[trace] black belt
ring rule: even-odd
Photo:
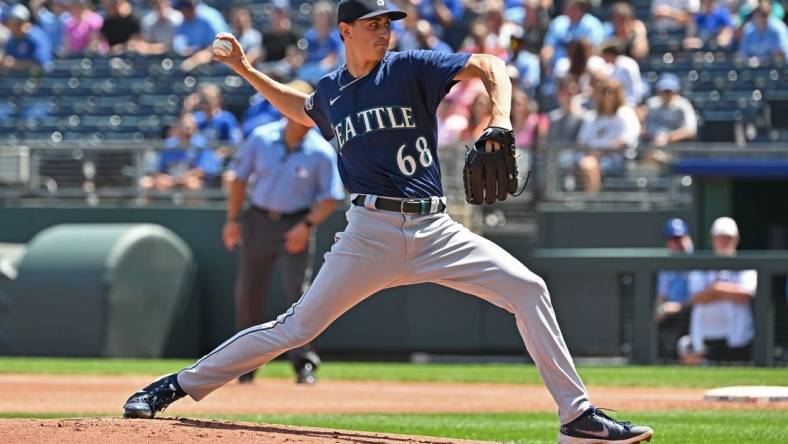
[[[375,208],[382,210],[398,212],[411,215],[424,215],[443,212],[447,209],[445,204],[442,200],[438,202],[437,211],[431,211],[432,201],[430,198],[417,198],[401,200],[382,197],[377,197],[374,204]],[[365,206],[366,195],[359,195],[351,202],[357,206]]]
[[[275,221],[286,219],[291,219],[304,217],[310,212],[309,208],[290,213],[284,213],[271,210],[260,207],[255,206],[251,206],[251,209],[256,212],[260,213],[266,217],[270,220]]]

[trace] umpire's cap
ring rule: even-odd
[[[672,218],[667,221],[665,225],[663,234],[665,239],[676,237],[680,237],[688,234],[689,230],[687,225],[682,219],[678,218]]]
[[[386,0],[341,0],[338,4],[337,23],[351,23],[357,20],[368,19],[382,15],[386,15],[390,16],[391,20],[399,20],[404,18],[408,15],[404,12],[396,9],[389,9]]]

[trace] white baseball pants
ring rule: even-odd
[[[432,282],[479,297],[514,314],[518,328],[527,349],[534,361],[546,386],[557,403],[562,424],[570,422],[590,407],[586,390],[575,368],[556,319],[544,281],[496,244],[470,231],[445,214],[414,216],[353,206],[346,213],[348,224],[345,230],[337,235],[337,241],[325,256],[325,262],[309,289],[300,300],[273,321],[241,331],[195,363],[178,374],[179,385],[195,400],[200,400],[217,388],[268,362],[284,352],[310,342],[346,311],[382,289],[403,285]]]

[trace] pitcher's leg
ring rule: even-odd
[[[558,405],[561,422],[566,423],[578,417],[591,406],[585,387],[577,373],[556,319],[547,289],[543,280],[504,250],[492,242],[469,231],[446,216],[443,221],[431,228],[439,234],[431,237],[437,241],[434,246],[424,245],[424,251],[420,251],[418,262],[413,267],[424,281],[431,281],[484,299],[514,314],[518,328],[527,349],[534,361],[546,386]]]
[[[291,254],[282,249],[279,256],[281,260],[283,285],[287,301],[296,302],[302,294],[308,287],[311,276],[311,264],[313,260],[314,248],[313,250],[314,241],[310,240],[309,247],[305,250],[296,254]],[[296,374],[296,381],[300,383],[312,383],[316,381],[314,373],[321,361],[310,342],[303,346],[290,350],[287,354]]]
[[[401,262],[396,260],[397,254],[389,256],[381,255],[377,245],[385,241],[387,233],[372,233],[380,235],[373,238],[354,234],[353,230],[349,228],[326,256],[326,261],[307,292],[298,301],[276,320],[241,331],[191,366],[184,369],[178,374],[177,381],[184,391],[197,401],[214,390],[242,374],[257,368],[289,350],[307,344],[343,313],[401,276],[405,270]],[[382,232],[384,226],[376,231]]]

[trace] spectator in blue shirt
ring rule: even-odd
[[[307,45],[304,63],[298,72],[297,77],[315,85],[322,76],[338,67],[342,57],[342,42],[334,23],[335,17],[333,6],[328,1],[320,1],[313,6],[312,19],[313,26],[304,34]]]
[[[55,0],[51,1],[41,0],[34,0],[29,3],[30,10],[34,21],[48,36],[52,49],[52,54],[57,54],[61,48],[64,30],[64,23],[68,14],[65,9],[65,0]]]
[[[541,68],[538,56],[526,50],[525,34],[522,28],[516,28],[511,36],[511,43],[510,47],[511,51],[510,60],[510,64],[517,70],[516,82],[520,89],[527,93],[529,97],[534,97],[541,78]]]
[[[701,9],[695,13],[688,29],[688,36],[685,40],[685,47],[690,48],[701,48],[711,43],[720,47],[727,47],[731,44],[734,34],[734,25],[732,17],[729,11],[725,8],[719,5],[716,0],[703,0],[701,3]]]
[[[4,13],[4,20],[11,33],[5,47],[5,56],[2,60],[2,67],[6,69],[19,70],[28,69],[34,66],[38,66],[46,69],[51,65],[52,53],[51,43],[44,31],[30,23],[30,14],[27,8],[20,4],[16,4]]]
[[[604,29],[600,21],[590,13],[591,5],[588,0],[570,0],[565,4],[564,14],[552,20],[545,36],[544,45],[539,55],[544,64],[550,71],[557,61],[566,57],[566,46],[570,41],[584,39],[594,46],[598,45],[604,37]]]
[[[211,45],[216,34],[223,31],[214,26],[210,21],[196,12],[196,2],[193,0],[180,0],[176,3],[176,7],[183,15],[183,21],[176,29],[173,41],[173,49],[179,54],[185,56],[189,56]]]
[[[197,126],[194,116],[190,113],[185,113],[180,118],[171,136],[165,140],[163,148],[159,153],[156,163],[156,170],[153,175],[144,177],[141,182],[142,188],[147,189],[155,188],[160,191],[165,191],[180,187],[190,190],[198,190],[203,188],[206,182],[213,182],[221,175],[221,165],[206,138],[197,132]]]
[[[770,16],[772,7],[769,2],[761,2],[758,8],[754,11],[751,19],[743,28],[739,51],[741,56],[749,58],[758,58],[762,62],[768,62],[777,58],[788,58],[788,29],[785,24],[778,19]]]
[[[208,142],[215,147],[240,144],[242,140],[242,133],[238,122],[235,116],[222,108],[221,90],[214,83],[203,83],[198,86],[198,91],[185,102],[185,109],[194,111],[194,117],[200,134],[207,138]]]
[[[657,287],[656,312],[655,316],[658,327],[659,356],[674,359],[678,358],[677,343],[678,339],[688,333],[691,307],[691,300],[689,290],[689,271],[659,271],[657,278]],[[672,254],[690,254],[694,251],[693,242],[687,225],[682,219],[674,218],[666,222],[663,232],[663,236],[667,250]]]
[[[422,0],[417,5],[417,10],[419,17],[428,21],[440,29],[450,26],[461,19],[464,13],[465,6],[462,0]]]
[[[217,9],[210,6],[199,0],[195,0],[196,10],[197,15],[207,20],[216,31],[217,33],[222,32],[228,32],[230,28],[223,14]]]
[[[242,130],[244,138],[248,137],[252,131],[258,127],[281,119],[281,114],[268,100],[258,93],[250,98],[250,105],[245,112],[243,117]]]
[[[456,47],[460,44],[464,35],[464,31],[460,25],[465,11],[465,6],[463,0],[421,0],[416,6],[418,16],[432,24],[436,36]]]

